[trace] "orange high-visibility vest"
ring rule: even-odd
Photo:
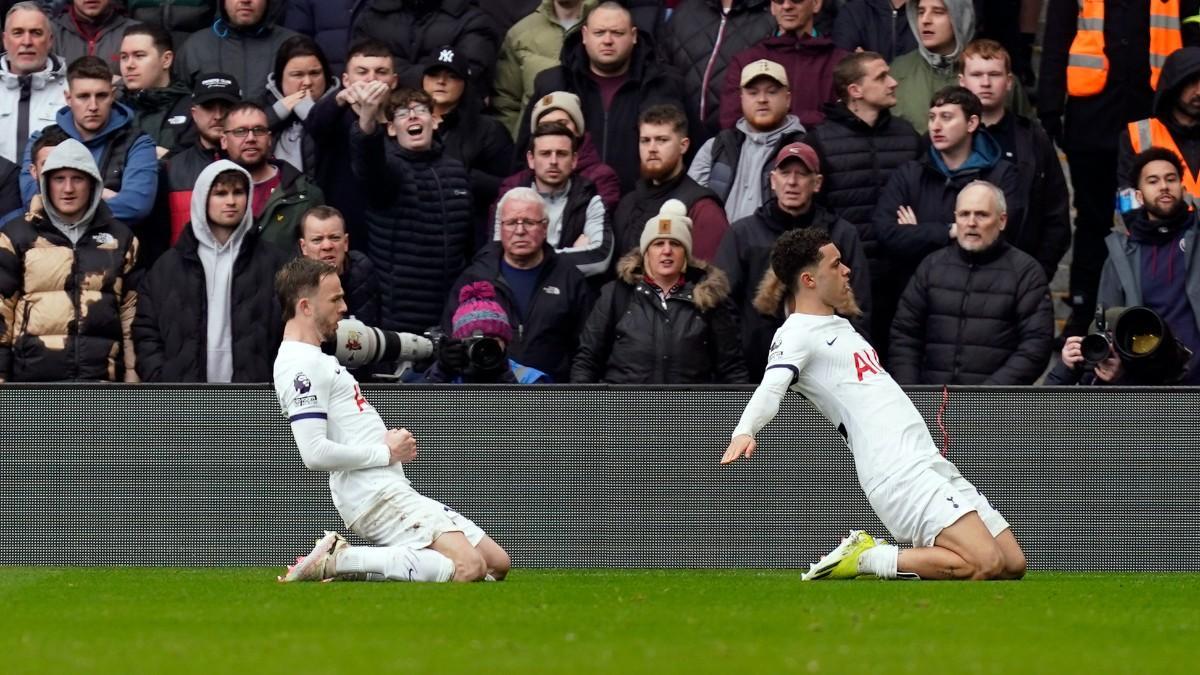
[[[1104,51],[1104,0],[1079,0],[1079,14],[1077,20],[1077,34],[1070,47],[1067,71],[1067,88],[1069,96],[1091,96],[1100,93],[1105,87],[1109,63]],[[1169,55],[1183,46],[1182,42],[1179,0],[1150,0],[1150,43],[1149,58],[1151,74],[1150,85],[1153,90],[1157,85],[1163,64]]]
[[[1152,147],[1160,147],[1170,150],[1178,156],[1182,164],[1183,174],[1180,178],[1189,201],[1195,204],[1200,198],[1200,181],[1188,164],[1187,160],[1177,146],[1165,125],[1156,118],[1151,118],[1128,123],[1128,129],[1131,145],[1135,154],[1140,153]]]

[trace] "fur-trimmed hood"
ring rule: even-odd
[[[690,300],[701,311],[708,311],[717,307],[729,298],[731,290],[727,276],[718,268],[703,260],[688,260],[684,275],[685,289],[678,297]],[[642,282],[645,275],[643,264],[643,255],[635,249],[622,257],[617,264],[617,276],[620,281],[635,287]]]

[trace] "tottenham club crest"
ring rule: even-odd
[[[293,384],[298,393],[302,395],[308,393],[311,389],[311,382],[307,375],[301,372],[295,376]]]

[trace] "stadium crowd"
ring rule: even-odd
[[[338,268],[350,314],[384,330],[448,335],[422,379],[439,382],[747,383],[759,380],[783,315],[755,305],[774,241],[792,229],[826,230],[847,264],[861,314],[849,317],[900,383],[1027,385],[1043,378],[1056,383],[1137,383],[1116,353],[1086,359],[1079,346],[1100,307],[1148,306],[1192,352],[1200,352],[1200,264],[1195,264],[1200,153],[1200,0],[623,0],[29,0],[4,3],[0,91],[0,381],[267,382],[283,332],[273,275],[295,255],[325,260]],[[500,340],[508,357],[498,372],[472,372],[457,342],[479,336]],[[1071,246],[1069,315],[1057,337],[1048,283]],[[1044,10],[1040,68],[1035,77],[1033,51]],[[1179,383],[1200,383],[1200,368],[1189,369]]]

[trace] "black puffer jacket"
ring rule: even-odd
[[[198,253],[198,242],[191,226],[183,229],[177,245],[162,255],[146,276],[141,287],[133,329],[138,359],[137,371],[144,382],[205,382],[207,378],[207,290],[205,270]],[[272,380],[273,362],[282,338],[283,324],[274,288],[274,276],[287,260],[283,252],[260,240],[253,231],[245,235],[234,264],[230,303],[233,382],[268,382]]]
[[[748,377],[736,328],[736,310],[731,303],[728,280],[721,271],[702,261],[689,261],[683,287],[664,302],[645,280],[641,253],[633,252],[623,258],[618,266],[618,279],[606,284],[587,321],[571,371],[571,381],[577,383],[604,382],[612,384],[656,384],[747,383]]]
[[[467,167],[474,201],[474,223],[486,218],[490,206],[497,197],[501,183],[512,173],[512,162],[514,155],[513,143],[508,131],[499,120],[482,114],[480,102],[473,98],[472,88],[468,86],[457,108],[444,116],[437,129],[437,134],[443,143],[445,154],[457,159]]]
[[[136,116],[134,126],[151,137],[157,146],[173,150],[181,144],[181,140],[193,125],[190,111],[191,105],[191,90],[181,82],[175,81],[167,87],[135,91],[121,90],[121,100],[133,110]]]
[[[816,204],[805,217],[797,218],[779,210],[776,200],[771,199],[752,215],[733,223],[723,239],[715,261],[716,265],[727,273],[734,305],[739,308],[743,351],[751,378],[758,378],[765,369],[770,342],[775,332],[782,324],[785,316],[763,316],[752,306],[759,286],[770,267],[770,253],[777,239],[789,230],[805,227],[818,227],[829,233],[843,260],[851,269],[851,284],[857,300],[864,313],[862,317],[850,320],[864,336],[869,325],[872,302],[870,280],[867,263],[855,227]]]
[[[907,14],[903,6],[899,10],[893,7],[891,0],[849,0],[838,11],[833,30],[832,39],[837,46],[849,52],[859,50],[879,52],[888,62],[901,55],[917,48],[916,38],[908,23]]]
[[[468,0],[361,0],[353,9],[352,42],[368,36],[387,45],[394,56],[396,69],[401,85],[420,89],[425,62],[444,46],[449,45],[468,59],[475,92],[490,92],[499,45],[503,35],[498,35],[487,16]]]
[[[1001,239],[989,249],[972,254],[954,243],[928,256],[918,268],[902,296],[892,326],[889,369],[896,381],[903,384],[1031,385],[1045,369],[1053,348],[1053,315],[1046,279],[1037,260]]]
[[[380,318],[380,310],[379,303],[380,297],[378,280],[373,263],[365,254],[358,251],[348,251],[344,272],[339,276],[344,290],[347,307],[347,315],[351,315],[369,326],[378,326]]]
[[[1005,240],[1037,259],[1047,279],[1052,279],[1063,256],[1071,245],[1071,232],[1067,182],[1055,146],[1038,123],[1028,118],[1008,113],[1009,122],[1015,126],[1016,155],[1015,160],[1019,178],[1019,192],[1025,205],[1024,216],[1018,223],[1010,220],[1004,232]]]
[[[734,0],[728,15],[723,11],[721,0],[682,0],[663,29],[661,50],[682,77],[688,93],[688,114],[701,125],[700,136],[692,138],[694,148],[720,131],[719,114],[721,89],[727,64],[733,56],[772,34],[776,28],[776,22],[768,10],[771,0]]]
[[[627,80],[614,95],[610,108],[605,110],[600,92],[590,73],[589,59],[582,44],[581,30],[566,36],[562,52],[562,65],[544,71],[537,76],[531,101],[536,101],[553,91],[569,91],[579,96],[587,130],[603,161],[614,169],[620,180],[622,194],[631,190],[640,174],[637,128],[637,118],[644,109],[659,104],[673,104],[681,110],[687,110],[682,82],[672,67],[656,63],[651,48],[641,40],[635,45]],[[527,148],[530,132],[531,105],[526,107],[521,120],[516,148]]]
[[[841,101],[823,106],[825,121],[811,129],[805,140],[816,150],[821,160],[823,180],[819,197],[834,213],[856,226],[863,235],[869,234],[873,211],[882,189],[895,168],[921,155],[921,139],[909,122],[883,111],[874,125],[869,125],[847,109]],[[874,257],[876,244],[873,238],[863,236],[867,257]]]
[[[388,330],[421,333],[438,324],[449,289],[469,261],[473,243],[470,185],[466,168],[457,160],[446,156],[437,141],[430,151],[414,152],[404,149],[380,129],[371,135],[365,135],[357,124],[350,129],[352,168],[356,177],[363,182],[367,199],[365,216],[367,240],[365,249],[375,265],[381,289],[380,326]]]
[[[514,330],[513,342],[508,347],[509,356],[521,364],[535,368],[549,375],[554,382],[569,382],[572,359],[575,355],[580,335],[592,306],[592,298],[586,278],[547,245],[543,245],[544,262],[540,269],[537,284],[538,290],[523,317],[513,298],[513,291],[501,272],[500,264],[503,254],[500,242],[492,242],[485,247],[458,279],[449,294],[442,320],[443,329],[450,334],[453,314],[458,305],[458,295],[461,288],[477,281],[490,281],[497,292],[497,299],[508,315]]]

